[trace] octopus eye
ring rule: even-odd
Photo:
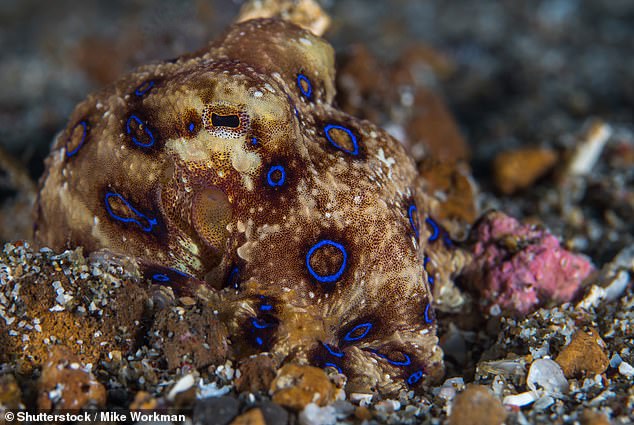
[[[202,127],[214,136],[226,139],[240,139],[245,140],[250,131],[250,118],[244,107],[227,103],[222,101],[206,105],[202,114]]]
[[[213,126],[218,127],[223,127],[238,128],[240,125],[240,119],[238,115],[219,115],[215,113],[212,113],[212,117],[211,121]]]

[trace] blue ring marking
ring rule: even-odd
[[[83,128],[82,133],[82,137],[80,143],[71,151],[67,151],[66,154],[67,157],[70,157],[76,154],[82,146],[85,141],[87,134],[88,127],[88,123],[86,120],[82,120],[74,126],[72,131],[71,132],[71,137],[74,132],[77,127],[77,126],[81,125]],[[68,146],[68,142],[70,139],[70,135],[69,138],[66,143],[66,146]]]
[[[176,269],[170,268],[170,270],[179,275],[183,277],[191,278],[193,277],[188,274]]]
[[[146,232],[150,232],[155,225],[157,225],[157,220],[153,218],[150,218],[140,212],[135,208],[122,196],[116,193],[112,192],[108,192],[106,195],[104,200],[107,212],[113,218],[124,223],[136,223],[142,230]],[[115,214],[110,207],[109,200],[112,197],[116,197],[122,201],[134,214],[148,221],[148,226],[144,226],[140,221],[134,218],[122,217]]]
[[[267,180],[268,184],[272,187],[281,186],[283,185],[285,181],[286,173],[284,167],[279,165],[273,165],[269,170],[267,174]],[[272,175],[275,171],[279,171],[281,173],[281,177],[276,181],[274,181]]]
[[[131,137],[133,142],[137,145],[145,148],[150,147],[154,144],[155,140],[153,135],[149,128],[140,118],[135,115],[131,115],[128,119],[126,124],[126,128],[127,134]],[[144,133],[151,139],[148,143],[142,143],[132,135],[132,129],[130,125],[133,119],[140,127],[142,124]]]
[[[428,217],[427,217],[425,221],[432,229],[432,235],[428,238],[428,242],[433,242],[437,240],[439,236],[440,232],[440,229],[438,225],[432,218]]]
[[[365,337],[369,332],[373,326],[372,324],[368,322],[369,323],[364,323],[356,326],[347,333],[344,337],[344,341],[346,341],[350,342],[359,340]],[[363,331],[360,335],[355,337],[351,336],[354,332],[358,330],[359,329],[363,329]]]
[[[152,280],[154,280],[160,282],[167,282],[171,280],[166,274],[158,273],[157,273],[152,276]]]
[[[417,241],[419,237],[419,230],[414,221],[414,213],[417,212],[417,208],[415,204],[411,204],[408,209],[408,213],[410,224],[415,233],[416,237]]]
[[[446,248],[450,248],[453,246],[453,242],[451,239],[451,238],[448,233],[444,233],[443,236],[443,241]]]
[[[335,147],[349,154],[357,156],[359,152],[358,142],[356,137],[351,130],[346,127],[336,124],[327,124],[324,128],[325,134],[328,141]],[[329,132],[333,129],[337,129],[346,132],[351,139],[354,147],[353,150],[349,150],[337,144],[330,135]]]
[[[407,379],[407,384],[411,386],[415,385],[417,383],[423,378],[424,374],[422,370],[418,370],[410,375]]]
[[[253,326],[257,329],[265,329],[274,327],[276,325],[271,324],[257,318],[253,318],[252,321]]]
[[[255,340],[258,345],[261,346],[263,345],[263,341],[261,337],[257,336]]]
[[[195,124],[194,122],[190,122],[188,126],[188,131],[191,133],[193,133],[195,129]]]
[[[258,139],[256,137],[252,137],[251,140],[251,145],[255,146],[256,145],[258,144]]]
[[[332,355],[336,357],[340,358],[344,357],[344,353],[336,350],[331,346],[328,344],[322,342],[322,344],[327,351]]]
[[[269,304],[265,304],[260,306],[260,310],[265,311],[271,311],[273,308],[273,306]]]
[[[236,266],[234,266],[231,271],[227,279],[227,284],[234,286],[237,289],[239,285],[239,268]]]
[[[339,366],[334,363],[330,362],[326,362],[325,364],[324,362],[324,368],[328,367],[332,367],[336,369],[339,372],[337,373],[343,374],[342,370]]]
[[[303,74],[301,74],[301,73],[297,75],[297,85],[300,91],[306,98],[310,99],[312,96],[312,84],[308,78]],[[303,82],[307,83],[308,89],[305,90],[301,83]]]
[[[434,321],[433,320],[429,315],[431,306],[431,303],[428,303],[425,308],[424,312],[424,316],[426,323],[430,324]]]
[[[433,285],[435,281],[435,277],[427,270],[427,265],[431,259],[426,255],[425,254],[423,266],[425,271],[427,272],[428,277],[428,281],[429,285]]]
[[[135,95],[138,96],[142,96],[145,94],[154,87],[155,83],[153,80],[149,80],[139,85],[135,90]]]
[[[410,356],[405,353],[400,353],[406,358],[402,361],[398,361],[392,360],[388,357],[387,356],[382,354],[375,350],[370,351],[384,359],[389,363],[395,366],[407,366],[411,364],[411,360]]]
[[[323,239],[311,247],[306,256],[306,265],[309,272],[316,280],[322,283],[329,283],[337,281],[342,275],[345,270],[347,262],[347,253],[343,245],[328,239]],[[332,246],[340,250],[343,255],[343,260],[341,265],[337,272],[333,274],[329,275],[322,276],[317,274],[313,269],[310,264],[310,259],[316,250],[320,248],[325,245]]]

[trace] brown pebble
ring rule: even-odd
[[[315,403],[320,406],[324,406],[335,400],[336,389],[322,369],[311,366],[306,366],[294,364],[285,364],[278,372],[277,376],[272,383],[270,390],[273,402],[300,412],[308,403]]]
[[[426,87],[419,87],[414,94],[413,114],[405,125],[406,134],[413,147],[417,144],[424,146],[426,155],[451,164],[467,160],[469,156],[469,147],[462,135],[456,122],[441,96]],[[413,155],[417,160],[421,159],[415,150]]]
[[[603,373],[607,368],[609,364],[609,360],[605,349],[606,345],[594,328],[587,331],[577,331],[573,336],[571,343],[563,349],[555,360],[561,367],[566,377],[570,378],[586,374],[591,374],[593,375]]]
[[[525,148],[516,150],[499,153],[495,158],[493,163],[494,173],[494,178],[496,186],[503,194],[513,194],[520,190],[525,189],[533,185],[535,181],[544,175],[554,165],[558,158],[557,154],[553,150],[545,148]]]
[[[19,409],[21,402],[21,391],[14,376],[10,374],[0,376],[0,413],[4,407],[4,409]]]
[[[238,366],[241,375],[235,379],[236,390],[240,393],[243,392],[249,392],[254,393],[268,391],[276,374],[279,364],[270,354],[266,353],[249,357],[241,361]]]
[[[157,399],[155,398],[149,393],[145,391],[140,391],[136,393],[133,402],[129,405],[130,410],[152,410],[157,407],[158,403]]]
[[[364,406],[358,406],[355,410],[354,414],[356,418],[363,421],[364,420],[369,420],[372,418],[372,414],[370,410],[366,407]]]
[[[259,408],[253,408],[244,413],[233,420],[230,425],[266,425],[263,413]]]
[[[431,158],[420,161],[419,167],[420,179],[420,186],[430,193],[439,193],[439,206],[434,217],[447,227],[447,221],[456,221],[463,224],[459,227],[464,228],[464,224],[472,224],[477,217],[478,213],[476,198],[477,190],[470,176],[470,169],[466,163],[459,164]]]
[[[456,396],[449,418],[449,425],[499,425],[503,424],[507,416],[507,412],[498,398],[493,395],[486,387],[478,385],[469,385],[466,390]]]
[[[106,392],[104,386],[96,380],[93,374],[84,370],[85,366],[79,363],[79,358],[64,346],[55,346],[50,350],[48,360],[43,364],[41,376],[38,383],[38,394],[37,405],[40,410],[76,410],[92,405],[104,407],[106,400]]]
[[[604,414],[600,412],[594,411],[586,408],[582,414],[580,419],[581,425],[610,425],[609,418]]]

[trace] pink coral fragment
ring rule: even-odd
[[[472,232],[474,261],[465,271],[464,276],[479,293],[484,307],[489,309],[496,304],[504,311],[514,314],[525,314],[548,302],[555,302],[559,303],[571,301],[577,293],[581,283],[595,268],[584,256],[572,253],[561,247],[557,238],[540,227],[522,224],[517,220],[500,212],[491,212],[482,217]]]

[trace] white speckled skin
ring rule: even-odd
[[[89,251],[105,248],[135,257],[143,265],[149,279],[178,288],[201,279],[214,291],[213,304],[230,328],[237,358],[268,350],[285,359],[338,368],[348,376],[350,390],[392,392],[443,376],[442,351],[438,348],[430,292],[423,265],[430,226],[420,226],[431,209],[430,199],[415,189],[416,168],[400,144],[374,124],[346,115],[334,107],[334,60],[332,48],[323,40],[282,20],[254,20],[235,25],[209,48],[168,63],[145,66],[79,104],[56,142],[41,181],[36,236],[39,243],[58,249],[81,244]],[[436,268],[443,268],[443,256],[437,252],[432,259]]]

